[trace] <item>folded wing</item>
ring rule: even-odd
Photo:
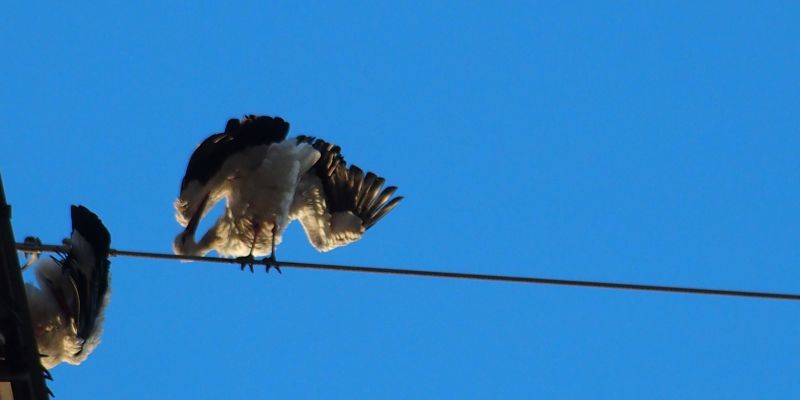
[[[239,168],[262,161],[264,149],[259,149],[260,146],[265,146],[284,140],[288,134],[289,124],[279,117],[247,115],[243,120],[231,119],[227,122],[225,132],[213,134],[200,143],[191,156],[184,176],[182,180],[180,194],[174,205],[176,210],[176,220],[185,227],[196,213],[201,213],[200,218],[229,192],[229,179],[235,176]]]
[[[77,330],[77,337],[82,340],[83,344],[76,355],[80,355],[87,346],[94,346],[99,340],[103,313],[109,300],[109,281],[110,263],[108,259],[110,246],[110,234],[97,216],[85,207],[81,206],[72,206],[71,211],[73,228],[70,241],[71,246],[66,258],[61,262],[63,275],[68,278],[76,296],[64,296],[72,299],[72,303],[70,308],[74,314],[70,316],[75,322]]]

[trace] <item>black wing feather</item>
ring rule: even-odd
[[[88,243],[91,249],[94,260],[94,265],[80,265],[89,261],[79,259],[77,252],[74,248],[71,249],[62,263],[62,272],[69,275],[77,294],[76,302],[77,314],[76,318],[77,326],[77,336],[84,340],[91,336],[95,331],[97,319],[102,309],[104,299],[108,290],[109,281],[110,263],[108,259],[110,246],[110,234],[98,217],[84,206],[72,206],[71,211],[73,231],[79,233]]]
[[[309,143],[322,155],[311,171],[317,175],[322,183],[323,190],[327,200],[327,206],[330,213],[345,211],[350,211],[361,219],[364,228],[368,229],[395,207],[403,197],[391,198],[397,188],[392,186],[381,192],[385,179],[370,172],[365,173],[359,167],[352,165],[348,168],[339,146],[331,144],[321,139],[305,136],[299,136],[298,141]]]
[[[243,120],[231,119],[227,122],[224,132],[211,135],[199,145],[190,158],[187,169],[181,184],[182,192],[191,181],[197,181],[204,186],[222,167],[223,163],[231,156],[249,147],[260,145],[266,145],[282,141],[286,138],[289,128],[289,123],[278,117],[247,115]]]
[[[368,229],[375,224],[392,210],[404,197],[400,196],[395,198],[390,201],[384,206],[380,208],[376,209],[376,211],[370,218],[370,222],[365,227],[365,229]]]

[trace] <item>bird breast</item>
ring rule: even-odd
[[[230,205],[234,219],[243,219],[254,220],[271,225],[276,223],[281,231],[289,223],[288,214],[300,178],[313,164],[319,156],[318,152],[306,144],[298,144],[292,139],[268,146],[262,160],[255,167],[241,175],[239,184],[234,186]]]

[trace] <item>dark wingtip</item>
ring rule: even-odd
[[[369,221],[365,223],[365,229],[368,230],[395,208],[404,198],[403,196],[398,196],[390,201],[383,207],[382,207],[372,215],[369,217]]]
[[[79,232],[90,240],[96,240],[101,247],[107,252],[110,245],[110,233],[98,216],[83,205],[71,205],[71,216],[73,229]]]

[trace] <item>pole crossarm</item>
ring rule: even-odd
[[[244,261],[242,259],[183,255],[110,249],[109,256],[116,256],[187,261],[196,261],[239,265],[246,264],[304,269],[401,275],[502,282],[600,288],[623,290],[680,293],[688,294],[743,297],[800,301],[800,294],[794,294],[732,290],[623,283],[529,277],[424,270],[324,264],[284,261],[266,259],[261,260],[257,259]],[[56,252],[65,253],[69,248],[59,245],[16,243],[17,251],[30,252]]]

